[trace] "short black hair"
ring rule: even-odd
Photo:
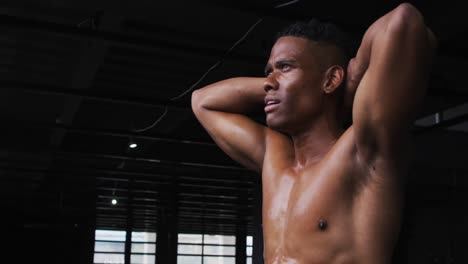
[[[327,22],[322,22],[317,19],[313,19],[309,21],[298,21],[289,25],[277,33],[275,41],[282,37],[286,36],[301,37],[320,43],[332,44],[339,48],[343,53],[345,57],[344,60],[347,63],[351,58],[355,56],[357,49],[357,43],[355,38],[351,35],[341,30],[337,25]]]

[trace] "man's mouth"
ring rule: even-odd
[[[264,111],[267,113],[269,113],[275,110],[279,105],[280,101],[276,99],[270,98],[266,98],[265,101],[265,106]]]

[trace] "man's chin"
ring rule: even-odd
[[[286,130],[285,123],[283,122],[279,122],[281,121],[270,118],[267,118],[266,121],[267,126],[272,129],[279,132],[286,133],[287,129]]]

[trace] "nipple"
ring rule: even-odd
[[[326,221],[327,220],[321,219],[320,218],[318,225],[318,226],[321,231],[325,231],[326,230],[328,225]]]

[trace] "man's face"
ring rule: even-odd
[[[265,103],[266,120],[269,127],[287,133],[293,133],[298,130],[310,125],[322,108],[322,87],[324,70],[322,69],[317,52],[320,51],[316,43],[305,38],[293,37],[280,37],[273,47],[265,71],[267,76],[264,87],[266,92]]]

